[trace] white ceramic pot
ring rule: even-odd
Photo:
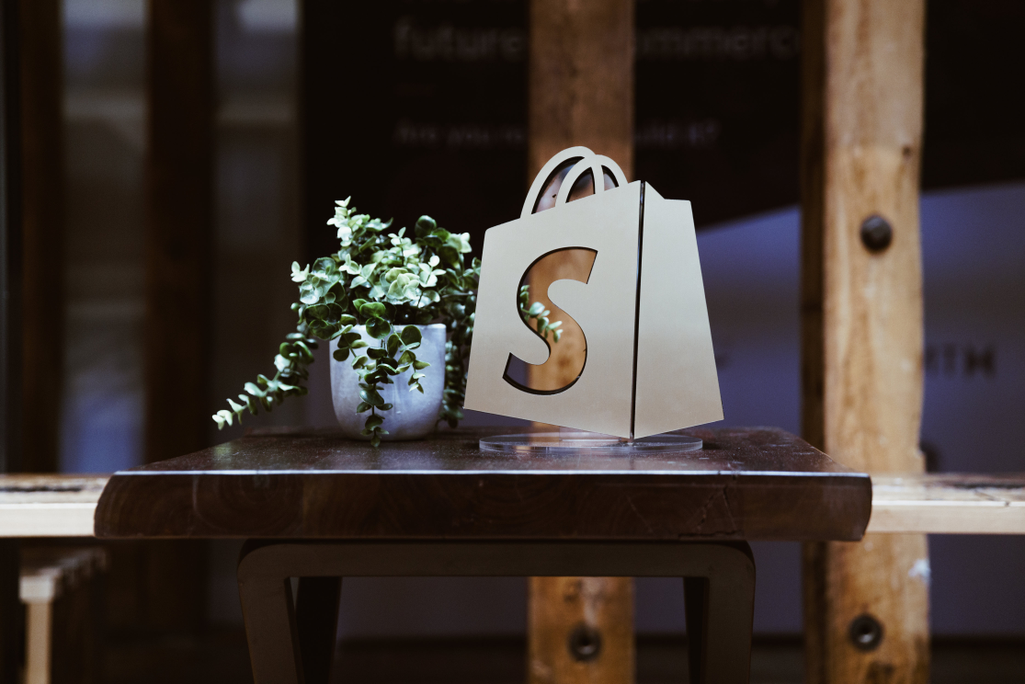
[[[393,377],[393,384],[382,385],[380,393],[385,402],[393,405],[390,410],[377,412],[385,419],[381,427],[389,432],[381,440],[405,440],[425,437],[435,429],[443,398],[445,366],[446,327],[441,323],[418,327],[422,334],[422,344],[415,352],[418,360],[427,361],[430,365],[421,371],[426,375],[420,381],[425,393],[410,389],[408,383],[412,370]],[[358,376],[351,366],[352,355],[344,361],[340,362],[331,357],[331,378],[334,410],[339,424],[347,438],[369,440],[370,438],[361,434],[369,412],[356,413],[356,409],[361,400],[359,396]],[[379,347],[381,342],[372,338],[366,331],[364,326],[356,326],[353,331],[359,333],[364,341],[373,347]],[[330,344],[332,354],[337,348],[337,341]],[[367,347],[355,351],[360,355],[365,355]]]

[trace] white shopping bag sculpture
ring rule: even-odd
[[[639,438],[723,419],[723,416],[690,202],[665,199],[643,181],[628,182],[616,163],[583,147],[573,147],[554,156],[539,173],[530,189],[520,218],[486,231],[465,402],[465,408],[626,438]],[[536,366],[545,363],[550,353],[546,342],[520,318],[518,291],[532,265],[548,254],[569,248],[595,251],[593,267],[586,281],[558,280],[550,285],[548,297],[580,325],[586,340],[586,360],[578,379],[554,392],[528,389],[507,374],[513,356]],[[570,165],[552,209],[536,212],[542,190]],[[596,194],[567,202],[575,181],[590,171]],[[611,176],[616,187],[604,189],[604,176]]]

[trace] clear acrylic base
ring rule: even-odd
[[[697,451],[702,449],[703,442],[701,438],[675,433],[666,433],[633,440],[591,432],[564,429],[558,432],[544,432],[493,436],[480,439],[480,449],[487,452],[564,454],[584,451],[590,453],[634,455],[640,453]]]

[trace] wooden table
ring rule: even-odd
[[[871,481],[866,474],[849,471],[796,437],[774,428],[691,430],[706,441],[701,452],[620,456],[580,453],[552,456],[486,453],[477,448],[482,431],[447,432],[427,441],[385,444],[379,450],[326,433],[294,432],[246,437],[183,457],[113,474],[99,501],[94,519],[98,538],[249,537],[239,565],[240,589],[256,682],[326,681],[333,646],[341,575],[462,575],[683,576],[688,629],[692,636],[691,681],[747,682],[755,571],[748,540],[859,540],[871,514]],[[301,577],[294,612],[288,577]]]

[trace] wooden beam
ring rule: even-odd
[[[533,0],[530,7],[529,99],[528,106],[528,184],[550,158],[567,147],[581,145],[615,160],[629,178],[633,168],[634,62],[634,0],[606,0],[585,3],[563,0],[552,2]],[[594,256],[579,250],[545,258],[530,272],[531,300],[541,302],[554,313],[551,319],[564,321],[561,341],[543,368],[531,370],[529,386],[543,390],[562,387],[575,379],[581,370],[585,344],[583,331],[547,297],[547,285],[559,279],[587,280]]]
[[[635,662],[633,624],[633,582],[631,578],[569,577],[535,577],[529,579],[528,638],[528,681],[537,684],[590,683],[599,684],[622,684],[635,681]]]
[[[580,144],[617,161],[629,178],[633,167],[633,76],[634,0],[602,0],[598,2],[577,2],[573,0],[531,0],[530,11],[528,182],[557,151]],[[635,679],[633,627],[633,584],[630,578],[533,578],[529,580],[528,679],[532,684],[629,683]],[[566,332],[541,372],[555,377],[530,377],[530,384],[562,386],[573,379],[581,366],[574,359],[583,352],[583,338],[578,328]],[[545,290],[556,278],[585,276],[591,260],[571,257],[560,260],[547,259],[531,272],[532,298],[550,304]],[[583,635],[597,635],[602,645],[590,656],[570,646]]]
[[[873,473],[920,473],[924,464],[918,445],[922,398],[922,292],[918,216],[919,165],[922,133],[924,0],[893,3],[886,0],[805,0],[803,21],[802,168],[802,345],[803,418],[805,437],[840,463]],[[928,552],[924,535],[867,535],[861,544],[809,544],[804,547],[806,679],[813,684],[876,681],[924,683],[928,680]],[[864,225],[871,216],[881,217],[892,229],[892,241],[886,246],[886,227],[876,220],[874,227]]]
[[[572,0],[532,0],[530,8],[529,99],[529,133],[528,150],[529,180],[556,153],[572,145],[581,145],[613,158],[629,177],[633,169],[634,68],[634,0],[603,0],[585,3]]]
[[[148,122],[145,371],[145,459],[151,462],[189,453],[206,446],[210,427],[209,378],[211,271],[213,238],[214,86],[213,4],[207,0],[150,0],[147,39],[148,78],[147,82]],[[185,542],[164,542],[149,546],[144,563],[144,619],[147,626],[174,631],[199,629],[205,620],[205,545]]]
[[[20,0],[22,161],[21,166],[23,241],[22,257],[23,279],[23,356],[22,415],[24,434],[32,436],[23,449],[22,468],[24,472],[56,472],[59,468],[59,428],[64,348],[64,189],[62,28],[60,0]]]

